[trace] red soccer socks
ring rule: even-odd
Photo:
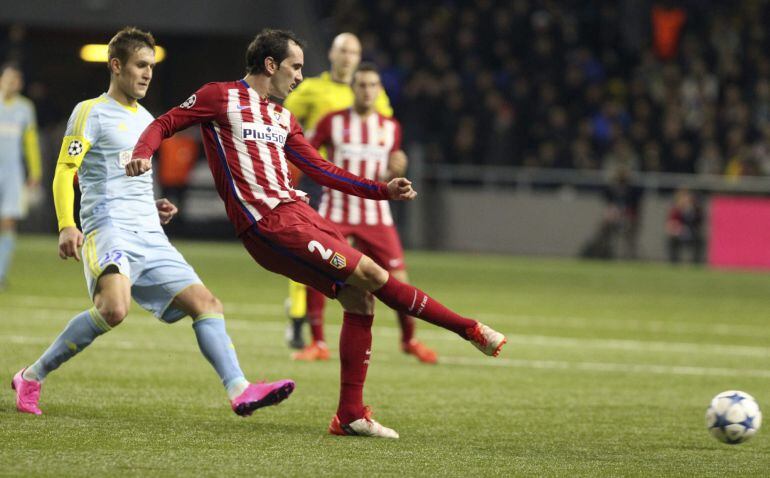
[[[387,305],[398,312],[414,316],[436,325],[451,330],[467,340],[466,329],[473,328],[477,322],[473,320],[460,316],[412,285],[400,282],[390,275],[386,283],[379,289],[373,292],[375,296]]]
[[[372,337],[371,330],[373,315],[362,315],[345,312],[340,337],[341,386],[340,391],[340,397],[337,414],[341,423],[349,423],[363,417],[365,407],[363,401],[363,389],[370,358]]]

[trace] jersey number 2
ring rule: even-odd
[[[308,249],[311,253],[318,251],[324,260],[328,260],[334,252],[331,249],[327,249],[317,241],[313,240],[308,243]]]

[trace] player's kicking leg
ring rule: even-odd
[[[353,274],[348,278],[347,283],[371,293],[378,299],[396,311],[413,316],[454,332],[470,342],[485,354],[491,356],[498,356],[502,347],[507,341],[504,335],[477,321],[459,315],[414,286],[399,281],[367,256],[363,256],[357,266]]]
[[[203,284],[193,284],[186,288],[175,297],[173,305],[193,317],[193,326],[201,352],[216,370],[227,392],[233,411],[240,416],[250,416],[256,409],[277,404],[289,397],[296,384],[290,380],[281,380],[273,382],[249,383],[241,370],[233,344],[226,331],[222,304]]]
[[[42,382],[48,374],[91,344],[95,339],[121,323],[129,310],[131,298],[129,278],[115,271],[112,266],[97,281],[93,307],[76,315],[49,347],[32,365],[24,368],[13,377],[12,386],[16,393],[16,405],[19,412],[29,413],[40,415],[39,401]]]
[[[367,256],[362,256],[353,273],[346,281],[349,286],[341,290],[338,297],[345,311],[340,339],[341,383],[340,399],[337,412],[329,427],[330,433],[341,435],[356,435],[398,438],[398,433],[372,420],[370,409],[363,404],[363,388],[371,354],[371,332],[373,304],[371,294],[399,312],[412,315],[453,331],[473,344],[486,355],[497,356],[506,341],[505,336],[478,322],[458,315],[431,298],[423,292],[396,279]]]
[[[404,353],[415,356],[421,363],[433,364],[437,363],[437,354],[432,350],[414,337],[415,327],[415,319],[411,315],[398,311],[396,312],[401,330],[401,348]],[[392,276],[401,282],[408,283],[408,276],[406,270],[401,269],[390,272]]]

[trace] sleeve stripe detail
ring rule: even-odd
[[[75,136],[84,136],[85,123],[93,107],[98,104],[106,102],[106,98],[100,97],[88,100],[83,103],[79,110],[72,135]]]
[[[379,186],[364,183],[342,176],[329,172],[317,166],[308,160],[296,151],[288,146],[285,146],[285,150],[304,163],[318,171],[322,174],[330,177],[342,182],[348,183],[360,187],[371,190],[377,190]]]

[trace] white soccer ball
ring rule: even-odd
[[[721,442],[728,444],[736,444],[744,442],[754,436],[761,426],[762,415],[756,400],[750,395],[741,391],[725,391],[713,398],[706,412],[706,425],[711,435]]]

